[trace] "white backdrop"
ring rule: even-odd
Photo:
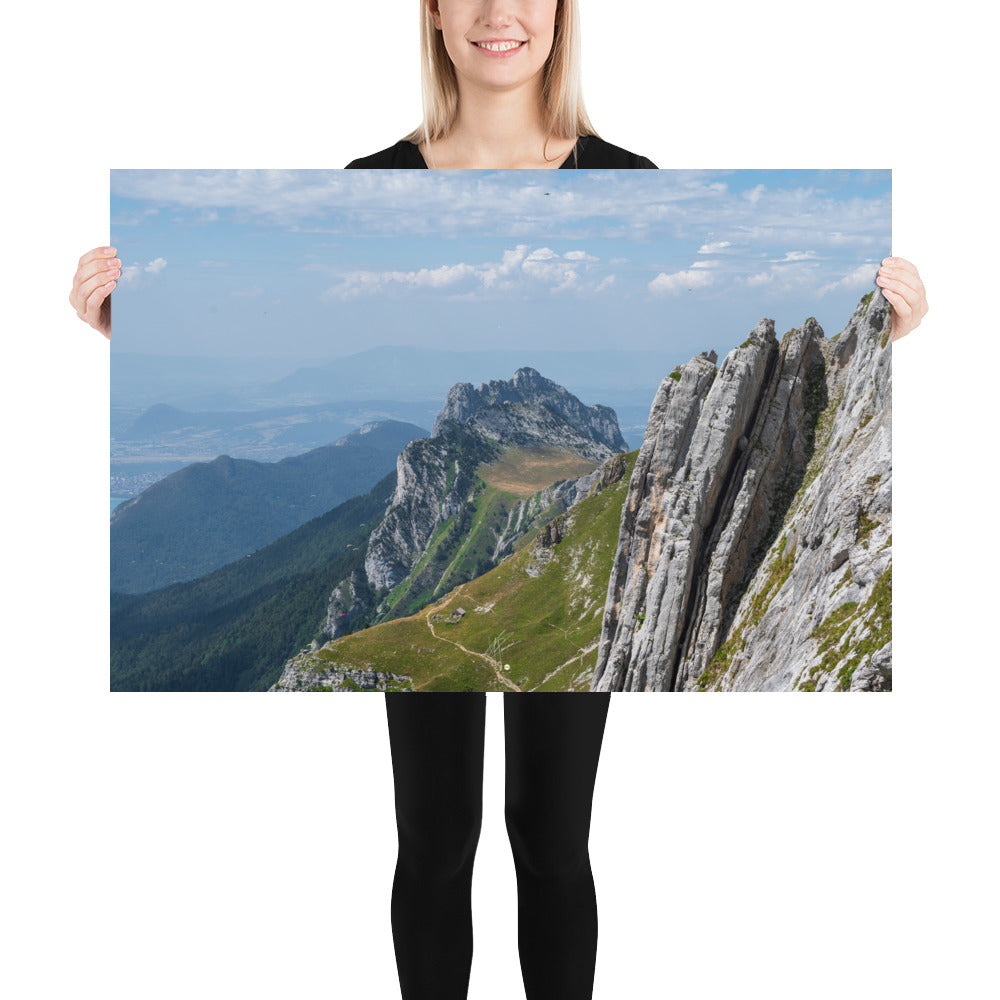
[[[5,16],[4,161],[5,389],[4,623],[7,678],[2,697],[4,848],[2,973],[8,994],[20,998],[398,998],[388,919],[396,837],[383,698],[108,694],[107,582],[108,344],[75,317],[66,300],[78,256],[108,239],[108,170],[113,167],[335,167],[392,143],[419,118],[416,2],[346,4],[180,1],[169,4],[21,6]],[[986,997],[996,985],[986,961],[996,942],[995,694],[995,600],[990,393],[995,185],[987,152],[992,31],[962,15],[912,23],[912,5],[867,2],[680,5],[643,0],[583,1],[585,98],[603,136],[666,167],[891,167],[894,172],[894,251],[918,264],[932,308],[919,331],[894,345],[895,693],[885,697],[730,696],[613,698],[597,784],[591,846],[601,912],[595,999]],[[489,699],[484,825],[474,881],[475,951],[470,1000],[520,997],[514,872],[503,824],[502,699]]]

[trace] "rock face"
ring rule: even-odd
[[[281,678],[267,690],[271,692],[306,691],[326,691],[339,692],[362,691],[412,691],[412,682],[410,678],[388,672],[380,672],[373,669],[353,666],[341,666],[335,663],[325,663],[318,669],[311,650],[304,650],[285,664]]]
[[[452,434],[446,439],[417,439],[404,448],[397,459],[397,486],[382,522],[369,538],[364,570],[372,588],[392,588],[408,574],[438,523],[458,512],[472,485],[468,463],[462,463],[457,455],[461,442],[458,435]],[[454,476],[449,484],[449,470]]]
[[[313,647],[317,648],[324,643],[349,632],[353,620],[365,614],[370,598],[370,592],[367,587],[367,582],[361,572],[355,569],[348,578],[342,581],[335,587],[330,596],[325,620],[321,627],[319,635],[313,642]]]
[[[496,458],[503,448],[541,446],[562,448],[594,461],[602,461],[626,449],[613,409],[601,405],[587,407],[562,387],[527,367],[519,369],[510,381],[494,380],[475,389],[468,383],[459,383],[449,390],[444,407],[434,422],[431,438],[411,441],[397,459],[397,487],[381,524],[373,531],[366,554],[365,569],[372,590],[392,589],[406,577],[421,558],[439,525],[471,507],[478,489],[477,467]],[[575,489],[573,480],[552,488],[551,495],[537,494],[519,502],[506,519],[493,547],[493,562],[502,557],[530,525],[534,516],[552,502]]]
[[[586,495],[599,478],[605,486],[623,476],[623,441],[613,409],[602,406],[587,407],[565,389],[530,368],[520,368],[511,381],[492,381],[475,389],[468,382],[453,386],[428,438],[412,439],[398,455],[396,489],[368,538],[363,573],[356,571],[335,586],[311,648],[286,661],[280,681],[272,690],[336,689],[394,690],[410,683],[399,676],[326,661],[320,651],[325,644],[378,620],[405,616],[458,584],[480,575],[511,553],[515,544],[542,518],[555,517]],[[589,460],[613,460],[583,476],[564,480],[513,502],[510,494],[501,506],[481,503],[485,485],[475,472],[480,465],[495,460],[507,447],[530,448],[535,445],[567,450]],[[386,595],[400,584],[393,602]]]
[[[862,300],[843,332],[829,341],[812,318],[777,341],[772,320],[762,320],[741,347],[734,348],[717,369],[715,352],[701,354],[663,379],[654,401],[622,514],[619,542],[608,588],[603,627],[592,691],[891,689],[891,354],[889,309],[877,289]]]
[[[492,560],[498,562],[513,551],[514,543],[528,531],[540,515],[553,509],[564,511],[587,495],[591,488],[602,476],[602,466],[579,478],[564,480],[519,501],[510,511],[506,522],[498,532]],[[616,455],[614,460],[623,461],[620,455]]]
[[[495,380],[481,384],[478,390],[469,383],[458,383],[449,390],[445,403],[432,428],[432,438],[444,433],[449,426],[455,424],[478,430],[486,437],[512,446],[553,445],[563,447],[600,462],[612,454],[626,451],[626,442],[622,438],[614,409],[600,405],[586,406],[566,389],[529,367],[517,369],[511,381]]]
[[[556,514],[539,529],[536,536],[494,570],[447,594],[436,608],[433,603],[414,620],[390,621],[372,629],[354,632],[331,644],[317,643],[288,661],[273,691],[411,690],[416,691],[500,690],[585,692],[589,689],[600,631],[608,572],[618,538],[618,524],[633,455],[614,455],[593,473],[568,481],[573,488],[559,491],[573,505]],[[348,588],[337,588],[338,608],[357,600]],[[499,632],[506,634],[502,648],[491,647]],[[513,617],[516,623],[511,634],[495,621],[510,625]],[[498,657],[514,670],[503,673]],[[547,506],[549,516],[559,506]]]

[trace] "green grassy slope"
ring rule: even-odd
[[[562,480],[586,474],[596,467],[596,463],[567,450],[553,447],[529,448],[504,448],[494,460],[480,463],[472,474],[463,477],[462,488],[468,490],[467,499],[460,511],[437,526],[424,552],[407,576],[387,595],[383,617],[397,619],[413,614],[455,587],[493,569],[493,552],[511,511],[520,500]],[[542,523],[564,509],[560,505],[557,509],[542,512],[537,520]]]
[[[537,529],[520,540],[516,552],[490,571],[459,586],[418,613],[339,638],[309,656],[309,662],[324,670],[334,666],[363,667],[410,676],[417,691],[587,691],[594,668],[607,587],[618,539],[621,513],[637,451],[627,454],[624,474],[618,482],[591,494],[555,520],[564,530],[561,542],[541,551],[535,543]],[[483,494],[483,509],[489,508],[489,492]]]

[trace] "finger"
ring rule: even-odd
[[[93,256],[94,251],[82,258],[85,262],[80,265],[74,276],[69,298],[70,303],[80,319],[86,320],[86,299],[94,288],[110,280],[118,280],[121,272],[121,261],[113,253],[114,248],[102,248],[113,251],[111,256],[103,255]],[[85,260],[89,255],[91,260]]]
[[[917,294],[921,298],[925,298],[926,293],[924,284],[919,275],[915,266],[901,258],[886,258],[878,274],[890,278],[897,278],[906,282]]]
[[[916,327],[927,313],[929,308],[923,288],[915,289],[903,282],[895,279],[877,279],[884,294],[888,290],[902,297],[909,311],[913,327]]]
[[[893,269],[898,268],[900,271],[908,273],[915,277],[918,277],[918,272],[916,267],[909,261],[903,258],[897,257],[886,257],[881,262],[881,267]]]
[[[76,276],[82,281],[95,275],[102,274],[112,270],[120,270],[121,266],[121,260],[116,256],[98,258],[81,265],[76,272]]]
[[[909,320],[912,316],[913,312],[912,308],[903,296],[896,292],[890,289],[883,289],[883,293],[894,309],[893,322],[895,322],[897,314],[901,320]]]
[[[921,299],[921,292],[900,278],[892,278],[879,275],[875,282],[884,290],[888,288],[897,293],[904,296],[914,307]]]
[[[93,326],[98,327],[101,307],[104,301],[113,290],[116,284],[114,280],[100,285],[89,294],[86,299],[83,318]]]
[[[99,259],[113,257],[116,253],[116,248],[109,246],[101,246],[93,249],[84,254],[78,261],[78,267],[83,265],[95,259]]]
[[[120,271],[113,269],[108,271],[101,271],[80,283],[79,287],[78,296],[80,302],[84,303],[93,291],[109,282],[116,282],[120,277]]]

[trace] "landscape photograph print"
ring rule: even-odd
[[[309,692],[891,692],[891,311],[874,278],[891,245],[890,170],[674,171],[112,170],[111,240],[124,264],[115,294],[111,376],[111,690]]]

